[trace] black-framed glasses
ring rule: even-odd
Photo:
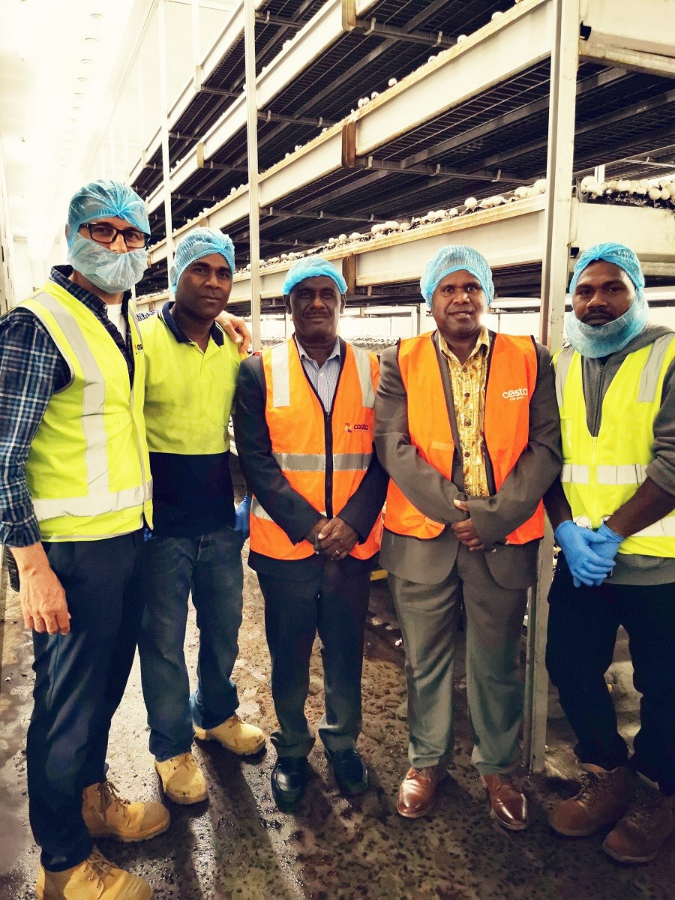
[[[131,249],[142,248],[146,247],[150,236],[136,228],[118,229],[107,223],[84,223],[82,227],[88,229],[91,239],[99,243],[106,244],[111,244],[116,240],[117,236],[121,234],[127,247]]]

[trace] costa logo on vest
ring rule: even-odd
[[[502,398],[510,400],[518,400],[527,398],[529,393],[526,387],[517,388],[509,390],[502,392]]]
[[[347,433],[351,433],[355,431],[369,431],[369,425],[365,423],[355,423],[353,426],[346,422],[345,426],[345,430]]]

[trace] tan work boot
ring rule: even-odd
[[[36,888],[37,900],[151,900],[153,893],[151,887],[144,879],[116,867],[103,856],[98,850],[94,849],[88,858],[78,865],[61,872],[48,872],[40,865]]]
[[[155,767],[161,779],[164,792],[169,799],[178,804],[187,805],[207,800],[208,793],[205,779],[194,756],[190,753],[185,753],[164,761],[155,761]]]
[[[666,840],[675,831],[674,798],[653,792],[648,799],[631,803],[628,811],[604,840],[602,848],[611,858],[623,863],[646,863],[655,859]]]
[[[203,729],[194,725],[195,736],[201,740],[216,740],[227,749],[236,754],[244,756],[253,755],[261,751],[265,744],[265,736],[262,730],[244,722],[235,714],[213,729]]]
[[[549,824],[557,832],[565,836],[576,837],[589,836],[602,826],[615,824],[624,814],[632,798],[635,788],[635,777],[626,765],[608,771],[592,764],[585,764],[580,767],[584,770],[581,780],[581,788],[575,797],[556,804],[549,817]]]
[[[109,780],[88,787],[84,790],[82,812],[86,827],[92,837],[114,837],[126,842],[132,842],[150,839],[166,831],[170,824],[170,812],[159,802],[130,802],[120,797],[115,787]]]

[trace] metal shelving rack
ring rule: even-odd
[[[555,349],[561,344],[565,286],[576,251],[598,240],[619,240],[634,246],[650,279],[675,281],[675,219],[670,210],[585,204],[571,190],[575,179],[601,165],[621,177],[641,177],[675,161],[675,23],[672,0],[531,0],[498,2],[442,0],[328,0],[324,3],[295,0],[257,0],[255,105],[261,173],[256,173],[262,259],[259,291],[263,301],[277,302],[289,260],[280,255],[318,246],[337,234],[369,230],[373,223],[418,216],[430,209],[458,207],[469,194],[479,199],[546,177],[548,191],[537,196],[381,236],[331,246],[325,254],[342,265],[354,303],[420,302],[416,283],[428,256],[448,241],[467,243],[482,251],[495,269],[498,292],[541,297],[541,339]],[[169,247],[165,233],[168,208],[178,238],[199,223],[229,231],[241,265],[249,259],[249,195],[246,160],[246,97],[243,90],[244,1],[167,118],[161,174],[161,135],[156,136],[133,170],[131,182],[147,200],[157,241],[150,253],[150,269],[138,292],[148,294],[165,288]],[[536,770],[544,766],[547,691],[543,657],[546,626],[546,595],[551,578],[552,536],[542,546],[539,587],[529,609],[525,761]],[[232,298],[243,310],[251,298],[250,274],[238,272]],[[366,85],[380,94],[358,106]]]

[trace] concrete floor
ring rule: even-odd
[[[364,676],[364,732],[359,744],[371,769],[371,789],[363,796],[349,801],[339,795],[319,747],[309,757],[314,773],[303,803],[295,815],[280,814],[272,801],[269,780],[275,752],[244,762],[211,743],[195,747],[210,784],[210,801],[189,808],[170,805],[173,822],[169,832],[153,841],[130,846],[101,840],[101,850],[118,864],[150,879],[157,899],[168,900],[353,900],[671,900],[675,897],[675,842],[673,838],[655,864],[634,869],[613,863],[601,851],[602,834],[578,841],[561,839],[549,830],[545,813],[557,799],[572,793],[574,770],[569,731],[552,698],[547,777],[523,775],[523,783],[532,800],[533,821],[529,831],[515,835],[504,832],[489,818],[485,798],[469,759],[471,747],[465,712],[465,685],[458,666],[458,719],[455,757],[433,813],[426,820],[403,820],[394,812],[398,782],[407,769],[404,681],[398,635],[385,584],[374,585]],[[17,597],[9,591],[3,617],[0,752],[0,899],[32,899],[38,856],[28,827],[24,742],[31,704],[32,663],[30,636],[22,629]],[[159,799],[160,792],[147,746],[147,730],[137,665],[113,725],[110,757],[111,777],[123,795],[137,799]],[[269,663],[263,630],[262,603],[254,575],[247,572],[244,620],[236,672],[243,716],[269,730],[275,723],[269,688]],[[626,651],[621,647],[612,676],[624,730],[631,735],[637,728],[637,698],[630,688]],[[317,722],[322,702],[320,658],[314,654],[308,714]],[[188,654],[194,667],[197,638],[193,614],[189,625]]]

